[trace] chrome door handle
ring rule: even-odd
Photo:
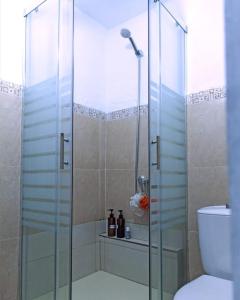
[[[152,162],[152,166],[157,166],[158,171],[160,168],[160,136],[156,136],[156,139],[154,140],[152,140],[151,144],[154,145],[155,143],[156,147],[156,157],[157,161],[153,163]]]
[[[69,165],[69,162],[64,160],[65,143],[65,142],[69,142],[69,139],[68,139],[64,137],[64,133],[60,133],[60,169],[63,170],[65,165]]]

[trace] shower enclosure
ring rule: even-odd
[[[131,1],[93,0],[45,0],[26,12],[26,49],[22,131],[22,181],[21,300],[98,300],[119,299],[166,300],[173,299],[175,292],[187,281],[186,206],[187,196],[185,74],[185,39],[186,29],[179,19],[159,1],[135,0]],[[131,230],[132,239],[112,237],[107,236],[108,209],[123,210],[127,225]],[[145,206],[140,206],[138,202],[131,201],[136,195],[145,199]]]

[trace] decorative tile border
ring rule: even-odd
[[[104,120],[106,118],[106,114],[103,112],[99,110],[96,110],[96,109],[81,105],[81,104],[74,103],[74,112],[78,114],[86,116],[92,118],[96,119],[100,119]]]
[[[133,117],[137,115],[137,107],[133,107],[115,111],[108,113],[103,112],[80,104],[74,103],[74,112],[78,114],[86,116],[91,118],[105,120],[116,120],[129,118]],[[148,111],[148,105],[142,105],[140,108],[140,114],[143,115],[147,115]]]
[[[107,113],[75,103],[74,106],[74,112],[87,116],[91,118],[105,119],[110,121],[111,120],[117,120],[129,118],[133,117],[137,115],[137,108],[136,106]],[[190,94],[187,97],[187,104],[191,105],[195,104],[206,103],[212,103],[221,102],[225,101],[226,97],[226,87],[220,88],[214,88],[199,92]],[[140,109],[140,113],[142,116],[148,114],[148,106],[146,103],[145,105],[141,105]]]
[[[106,119],[109,120],[114,120],[130,118],[136,116],[137,116],[138,111],[137,107],[132,107],[128,108],[111,112],[106,114]],[[145,105],[141,105],[140,108],[140,115],[147,115],[148,111],[148,106],[147,104]]]
[[[18,97],[21,97],[22,95],[22,91],[23,89],[21,85],[14,84],[14,83],[1,80],[0,81],[0,93],[12,95],[14,95]]]
[[[132,117],[137,114],[137,107],[132,107],[107,113],[101,111],[96,109],[81,105],[81,104],[74,103],[74,112],[93,118],[113,120],[122,119]],[[224,100],[226,97],[226,87],[220,88],[214,88],[199,92],[190,94],[187,97],[187,104],[192,104],[207,103],[211,102]],[[23,86],[16,84],[6,81],[0,79],[0,93],[14,95],[18,97],[22,97]],[[141,115],[146,115],[148,112],[148,104],[140,106],[140,111]]]
[[[187,104],[193,104],[206,103],[220,101],[224,100],[226,97],[226,88],[224,87],[222,88],[213,88],[208,90],[202,91],[196,93],[190,94],[187,97]]]

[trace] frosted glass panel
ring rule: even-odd
[[[32,300],[42,296],[49,300],[59,299],[59,292],[61,288],[61,300],[70,300],[71,290],[71,253],[72,187],[72,55],[71,51],[72,29],[72,2],[52,0],[45,2],[26,16],[26,61],[25,86],[23,102],[22,141],[22,283],[21,288],[22,300]],[[65,138],[63,153],[66,164],[62,170],[60,166],[60,138],[62,132]]]
[[[186,108],[185,91],[185,33],[183,29],[160,3],[155,3],[150,8],[150,47],[151,51],[150,82],[150,143],[150,187],[151,207],[150,211],[151,253],[151,292],[153,300],[162,300],[173,299],[176,292],[186,281],[186,216],[187,184]],[[159,139],[159,154],[156,145],[157,135]],[[156,163],[159,159],[159,169]]]

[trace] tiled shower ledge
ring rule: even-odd
[[[124,238],[110,237],[105,233],[103,233],[99,235],[100,237],[112,240],[121,241],[119,242],[129,243],[146,247],[149,247],[149,242],[144,240],[134,239],[135,238],[128,239]],[[171,247],[167,246],[169,247],[165,247],[162,249],[168,251],[173,252],[177,252],[183,250],[180,248],[175,248]],[[155,244],[153,242],[152,247],[152,248],[156,249],[160,248]]]

